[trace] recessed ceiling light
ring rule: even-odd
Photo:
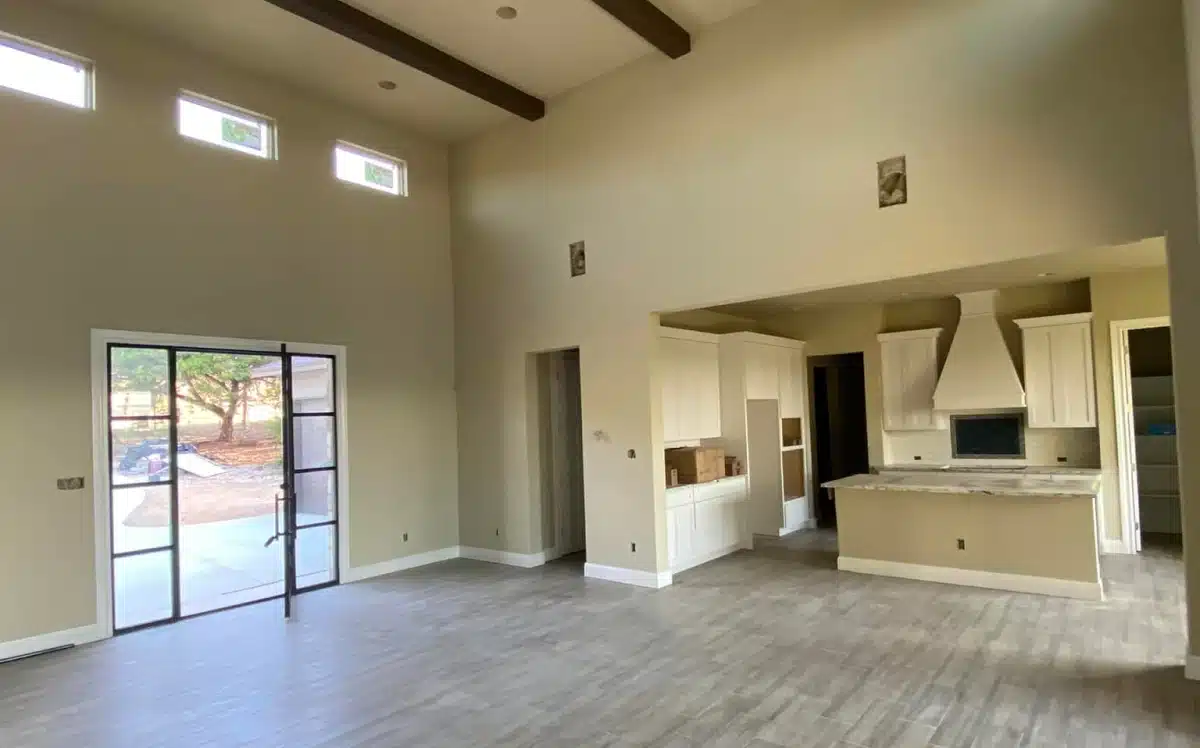
[[[501,6],[496,9],[496,15],[503,20],[511,20],[517,17],[518,13],[517,9],[511,6]]]
[[[389,91],[394,90],[397,88],[396,82],[389,80],[379,80],[378,85],[381,89]]]

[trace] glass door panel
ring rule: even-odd
[[[109,409],[108,440],[110,497],[110,540],[113,557],[113,601],[114,627],[117,631],[169,620],[177,615],[176,590],[178,582],[175,561],[175,478],[173,441],[174,405],[168,394],[172,386],[172,353],[169,349],[131,346],[109,346],[107,392]]]
[[[275,532],[276,495],[283,480],[282,385],[279,356],[205,351],[181,351],[177,354],[178,444],[179,543],[181,586],[181,615],[188,616],[275,597],[284,593],[283,549],[277,544],[264,545]]]
[[[290,483],[294,492],[294,508],[297,528],[295,570],[297,591],[338,582],[337,561],[338,486],[336,390],[337,386],[335,359],[331,357],[292,355],[290,359],[290,384],[292,465]]]
[[[337,572],[336,527],[332,524],[313,527],[301,528],[297,532],[296,551],[297,590],[337,581]]]
[[[171,619],[174,612],[174,583],[173,554],[171,550],[115,558],[113,566],[114,586],[114,618],[116,630],[122,630]]]

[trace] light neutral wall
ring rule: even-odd
[[[1165,267],[1135,272],[1097,275],[1090,280],[1093,311],[1093,334],[1098,422],[1100,441],[1104,511],[1104,533],[1106,540],[1120,539],[1123,517],[1119,487],[1112,358],[1111,321],[1170,316],[1170,301],[1168,290],[1168,273]],[[1180,447],[1181,464],[1183,453]]]
[[[1022,497],[847,489],[836,489],[839,553],[846,557],[1086,582],[1098,582],[1097,551],[1092,498],[1088,497]],[[957,539],[965,540],[965,550],[958,550]]]
[[[654,313],[952,269],[1064,250],[1111,245],[1168,233],[1190,250],[1196,246],[1194,175],[1190,167],[1183,32],[1177,0],[1007,0],[830,3],[817,0],[771,0],[697,34],[693,53],[676,61],[651,55],[552,103],[545,120],[506,127],[456,148],[452,160],[463,543],[495,545],[494,527],[509,528],[498,544],[513,551],[532,549],[530,462],[524,423],[530,399],[523,383],[526,352],[581,346],[589,561],[615,566],[665,571],[658,393],[652,354]],[[908,206],[878,210],[874,162],[906,153],[912,189]],[[588,242],[589,272],[581,278],[569,277],[568,243]]]
[[[361,566],[457,543],[457,491],[451,271],[446,151],[381,124],[146,40],[32,3],[1,3],[0,28],[97,60],[98,111],[84,112],[0,92],[0,361],[0,642],[95,623],[92,491],[66,493],[55,490],[55,477],[92,475],[89,329],[108,328],[347,345],[351,565]],[[281,160],[266,162],[183,140],[174,130],[174,96],[183,86],[278,118]],[[337,183],[331,175],[331,147],[341,137],[408,160],[412,197],[397,200]]]

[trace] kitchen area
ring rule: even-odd
[[[1093,314],[1091,267],[1115,273],[1105,283],[1154,271],[1156,256],[1139,249],[1077,256],[1050,271],[1033,266],[964,274],[961,283],[952,278],[900,280],[876,288],[846,289],[661,316],[663,336],[687,338],[692,350],[666,355],[663,400],[668,542],[673,573],[746,549],[769,545],[826,553],[841,571],[1090,600],[1104,599],[1099,556],[1116,551],[1124,507],[1114,496],[1109,448],[1113,405],[1098,396],[1112,372],[1097,365],[1110,351],[1096,343],[1111,314],[1100,301]],[[847,400],[821,404],[825,389],[813,383],[815,368],[846,356],[858,356],[866,431],[862,459],[843,460],[857,469],[831,475],[821,454],[830,431],[821,419],[839,419]],[[670,469],[681,456],[687,464],[706,455],[713,467],[705,477]],[[836,507],[836,516],[820,516],[822,502]]]
[[[906,426],[919,430],[925,442],[948,441],[950,461],[925,464],[923,455],[822,484],[834,494],[838,515],[839,570],[1085,599],[1103,599],[1099,562],[1101,539],[1100,468],[1082,465],[1072,441],[1086,441],[1097,427],[1091,312],[1010,320],[1019,331],[1023,376],[1019,375],[997,315],[997,290],[959,294],[960,318],[943,365],[939,369],[938,328],[880,334],[886,426],[901,434]],[[1063,431],[1056,454],[1032,454],[1026,435],[1043,429]]]

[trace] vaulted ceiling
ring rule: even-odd
[[[263,0],[53,0],[76,11],[97,14],[115,22],[366,111],[445,142],[467,138],[516,116],[509,112]],[[354,7],[534,97],[549,100],[647,54],[661,54],[650,43],[600,7],[626,3],[589,0],[353,0]],[[690,33],[760,2],[756,0],[653,0],[657,8]],[[505,4],[517,10],[516,18],[503,20],[496,11]],[[395,90],[380,89],[382,79],[396,82]]]

